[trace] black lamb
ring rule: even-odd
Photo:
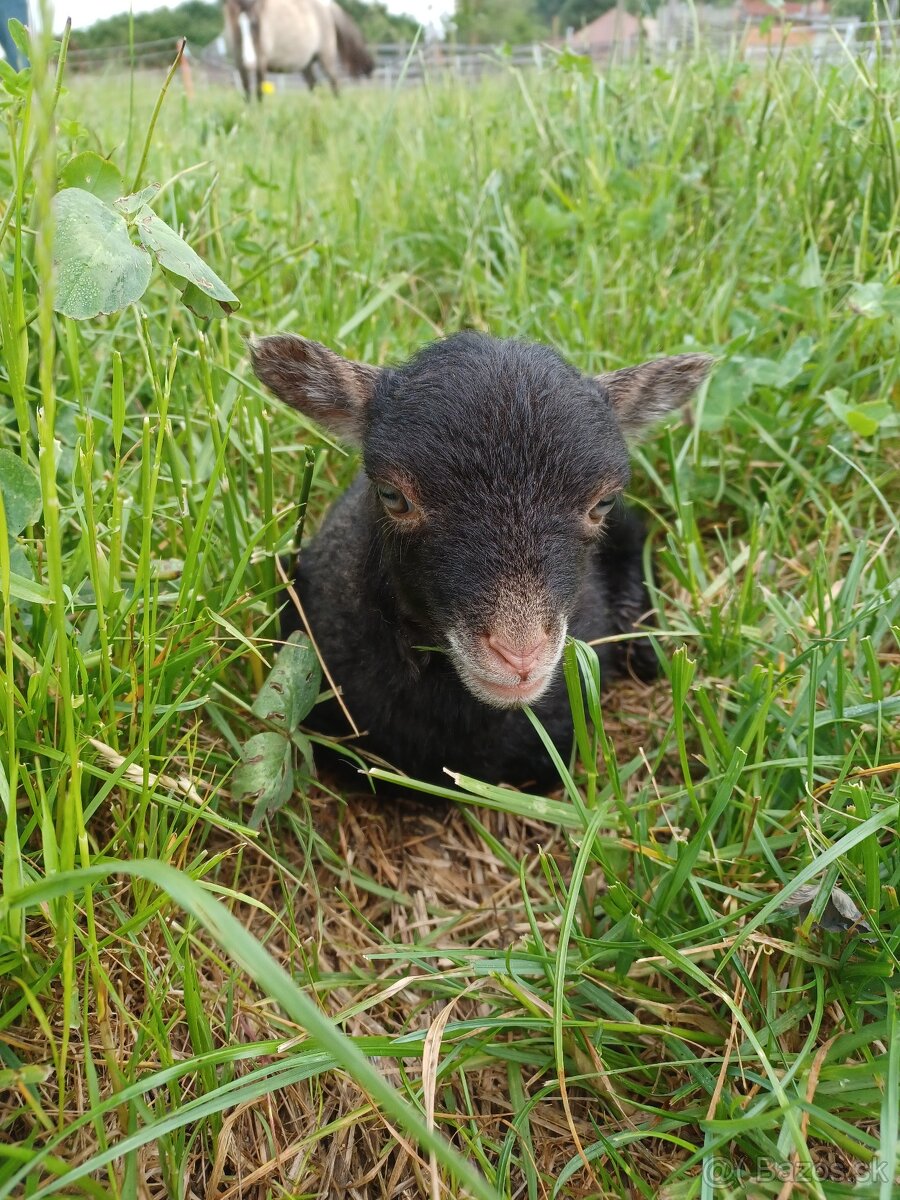
[[[708,373],[712,360],[701,353],[670,357],[590,378],[549,348],[467,332],[428,345],[403,366],[380,368],[348,361],[316,342],[286,334],[253,339],[250,352],[256,375],[277,397],[362,450],[362,469],[301,554],[296,586],[312,635],[362,736],[357,744],[414,777],[445,780],[444,768],[489,781],[547,784],[554,776],[552,764],[521,706],[530,705],[565,756],[571,744],[572,725],[560,661],[567,635],[596,643],[603,679],[628,671],[646,680],[656,673],[656,657],[645,639],[602,641],[631,631],[650,611],[642,564],[643,526],[620,499],[631,477],[625,439],[690,397]],[[348,722],[336,701],[316,707],[309,725],[327,735],[348,735]],[[283,616],[284,634],[301,624],[291,604]]]

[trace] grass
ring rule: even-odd
[[[900,1066],[897,1008],[900,536],[897,69],[889,58],[817,68],[796,59],[754,65],[702,56],[666,70],[638,64],[597,79],[574,62],[545,72],[399,91],[276,96],[260,110],[221,90],[166,97],[143,176],[165,183],[156,206],[240,295],[240,313],[204,328],[158,276],[140,306],[78,325],[51,312],[48,208],[59,170],[78,149],[98,148],[133,178],[158,91],[146,81],[71,79],[51,128],[49,77],[7,114],[11,139],[2,151],[0,442],[39,475],[43,510],[11,544],[1,536],[3,897],[0,913],[0,1197],[573,1196],[892,1196],[897,1168]],[[352,475],[354,462],[269,402],[247,371],[241,335],[279,328],[306,332],[358,358],[385,361],[464,324],[551,342],[588,371],[700,346],[723,360],[691,423],[669,426],[637,451],[633,501],[647,510],[657,565],[659,684],[619,686],[577,714],[579,758],[547,799],[462,780],[464,790],[404,804],[311,783],[257,834],[228,790],[241,742],[260,727],[248,710],[271,659],[278,586],[274,558],[292,543],[308,445],[319,447],[306,532]],[[828,932],[816,924],[834,883],[855,899],[873,931]],[[825,884],[811,912],[782,904],[806,881]],[[592,682],[589,658],[572,646],[566,668]]]

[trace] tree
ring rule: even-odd
[[[223,27],[222,7],[216,3],[208,3],[203,0],[188,0],[174,8],[167,7],[134,15],[134,42],[138,43],[168,39],[174,44],[179,37],[186,37],[190,46],[197,49],[208,44],[221,34]],[[131,17],[127,12],[94,23],[85,30],[73,31],[70,47],[74,50],[95,50],[129,45]]]
[[[561,35],[569,27],[579,29],[616,5],[616,0],[537,0],[537,13],[550,27],[554,26]]]
[[[890,0],[881,0],[881,2],[870,0],[834,0],[831,7],[831,14],[836,17],[856,17],[865,22],[878,21],[889,19],[897,12],[896,0],[893,0],[893,8]]]
[[[413,17],[392,14],[380,0],[339,0],[341,6],[358,25],[366,42],[371,45],[382,43],[411,42],[418,31],[419,24]]]

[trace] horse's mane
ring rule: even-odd
[[[346,69],[351,76],[370,75],[374,69],[375,63],[358,27],[346,11],[335,2],[329,6],[333,16],[338,52]]]

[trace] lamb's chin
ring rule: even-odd
[[[495,708],[504,709],[520,708],[536,703],[545,694],[551,679],[547,676],[536,681],[514,686],[508,686],[479,681],[477,688],[469,684],[470,688],[478,698]]]
[[[552,678],[552,670],[529,680],[513,684],[505,684],[487,678],[475,672],[466,664],[456,662],[456,669],[466,689],[478,700],[494,708],[501,709],[512,709],[534,704],[544,695],[550,685]]]

